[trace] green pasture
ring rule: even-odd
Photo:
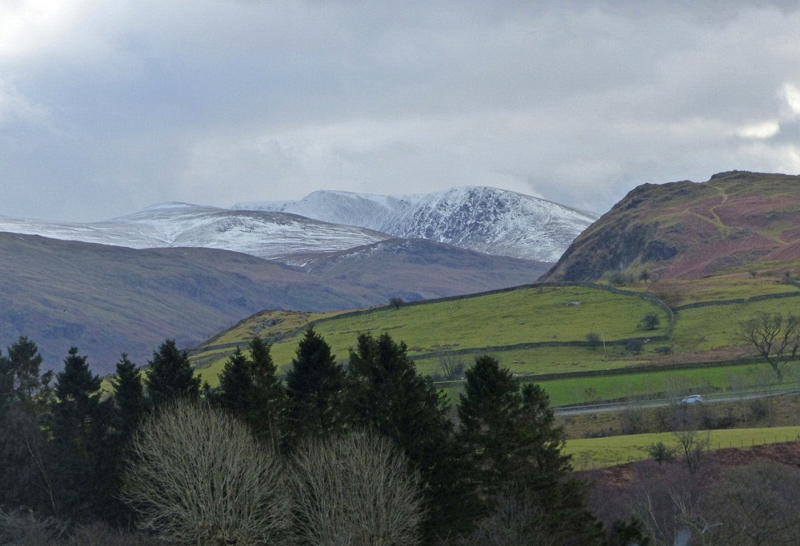
[[[738,338],[736,332],[740,322],[749,318],[759,312],[776,312],[797,314],[800,310],[800,298],[784,298],[720,306],[709,306],[677,311],[676,322],[670,342],[675,352],[699,351],[710,350],[720,348],[741,346],[742,342]]]
[[[629,366],[649,361],[645,356],[640,357],[626,354],[622,346],[610,346],[604,351],[602,346],[595,348],[572,346],[549,346],[521,349],[488,351],[487,353],[497,359],[501,365],[516,374],[544,374],[602,370]],[[418,371],[424,374],[431,374],[441,372],[440,357],[432,356],[415,360]],[[477,356],[484,354],[481,350],[470,354],[452,355],[456,359],[461,360],[468,366],[472,364]]]
[[[761,276],[753,277],[746,273],[714,276],[707,278],[677,281],[676,279],[662,283],[671,290],[683,295],[680,305],[699,302],[727,300],[782,293],[793,292],[799,290],[793,285],[784,283],[782,278]]]
[[[603,467],[646,459],[648,458],[647,447],[660,442],[669,447],[677,448],[679,445],[674,433],[653,433],[611,437],[567,440],[563,452],[572,456],[573,467],[578,470]],[[705,439],[709,435],[709,449],[715,449],[734,447],[739,448],[790,441],[800,439],[800,426],[788,426],[785,427],[716,430],[698,433],[698,438]]]
[[[395,340],[406,342],[410,356],[458,350],[548,341],[583,341],[588,333],[595,332],[610,340],[647,335],[663,335],[668,325],[668,316],[661,308],[639,297],[622,295],[601,289],[582,287],[527,287],[511,291],[407,306],[396,309],[381,308],[354,316],[336,317],[318,322],[314,328],[331,345],[333,353],[340,359],[346,359],[359,334],[370,333],[376,336],[388,331]],[[556,363],[560,368],[596,366],[601,353],[584,350],[572,352],[574,358],[564,366],[562,357],[555,352],[546,353],[548,363]],[[303,333],[299,332],[272,345],[273,358],[279,368],[290,364]],[[658,312],[662,323],[656,330],[644,332],[636,327],[648,312]],[[221,371],[226,359],[222,358],[202,370],[205,380],[213,385],[216,380],[213,376]],[[511,358],[527,364],[514,367],[521,372],[528,372],[534,368],[535,354],[529,353]],[[426,373],[436,366],[433,358],[420,363],[420,370]],[[467,356],[468,362],[475,356]],[[558,354],[567,355],[569,350]],[[220,341],[228,338],[220,336]]]
[[[522,383],[533,382],[538,383],[549,394],[551,407],[590,403],[596,401],[638,398],[682,397],[689,393],[714,391],[721,392],[767,389],[778,385],[774,373],[767,364],[740,364],[727,366],[678,370],[669,370],[571,378],[536,381],[535,376],[520,378]],[[790,386],[800,382],[800,362],[793,362],[786,366],[783,386]],[[463,383],[443,382],[441,387],[453,404],[458,402],[458,394],[463,392]]]
[[[592,397],[597,400],[610,400],[635,397],[646,397],[650,395],[683,396],[688,393],[707,390],[720,391],[732,391],[755,390],[777,386],[776,376],[770,367],[765,364],[745,364],[716,367],[702,367],[691,369],[632,373],[621,375],[597,376],[549,380],[540,383],[550,397],[552,406],[570,405],[590,402]],[[794,362],[785,367],[784,385],[789,386],[796,383],[800,377],[800,363]]]

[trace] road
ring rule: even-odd
[[[668,406],[679,403],[682,398],[668,398],[636,401],[630,402],[619,402],[601,403],[567,406],[553,408],[556,416],[565,416],[596,413],[614,412],[632,408],[651,408]],[[707,404],[712,403],[731,402],[796,394],[800,393],[800,389],[796,387],[789,387],[780,389],[773,389],[769,391],[741,391],[737,392],[703,395],[703,403]]]

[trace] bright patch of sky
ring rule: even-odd
[[[800,163],[800,10],[796,1],[651,1],[478,2],[318,0],[0,0],[0,215],[61,220],[93,221],[123,215],[158,202],[180,201],[225,207],[240,201],[299,199],[318,188],[387,194],[432,192],[463,185],[491,185],[602,213],[638,184],[707,179],[714,173],[733,169],[798,174]]]

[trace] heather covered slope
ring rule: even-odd
[[[800,259],[800,176],[754,173],[734,171],[715,175],[706,183],[684,181],[659,185],[645,184],[636,188],[578,237],[544,279],[554,281],[595,281],[611,270],[637,275],[646,270],[653,278],[699,278],[716,272],[759,262],[788,262]]]
[[[369,246],[352,252],[350,258],[335,254],[325,257],[315,256],[316,270],[301,269],[235,252],[198,248],[129,249],[124,247],[55,240],[29,235],[0,233],[0,348],[4,349],[23,334],[36,341],[45,357],[46,366],[58,368],[71,345],[77,345],[95,372],[110,373],[123,350],[138,364],[143,364],[165,337],[175,337],[181,346],[195,345],[261,309],[289,309],[309,311],[339,310],[385,303],[396,295],[408,300],[464,294],[532,282],[544,269],[542,264],[480,254],[424,241],[388,244],[388,251]]]

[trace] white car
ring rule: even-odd
[[[692,395],[683,399],[682,402],[684,404],[689,404],[702,403],[703,401],[701,395]]]

